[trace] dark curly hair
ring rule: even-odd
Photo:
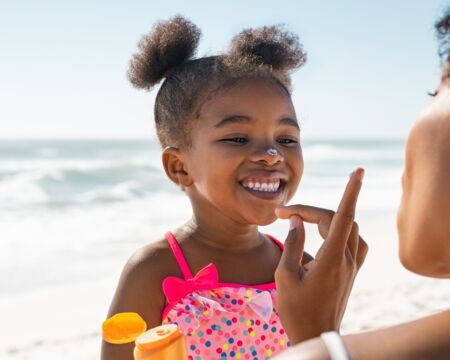
[[[154,112],[157,134],[162,147],[171,146],[181,147],[190,145],[189,129],[194,119],[198,119],[201,105],[212,96],[225,87],[231,86],[243,78],[262,77],[271,80],[290,93],[290,72],[304,64],[307,58],[296,35],[285,31],[279,26],[275,26],[244,30],[232,39],[228,53],[207,57],[192,59],[200,39],[200,31],[196,25],[181,16],[176,16],[170,20],[157,23],[149,34],[143,37],[139,44],[140,51],[133,56],[128,74],[130,81],[135,87],[149,90],[164,78],[155,100]]]
[[[450,5],[444,13],[442,17],[435,25],[437,37],[439,41],[439,54],[443,61],[450,61]]]

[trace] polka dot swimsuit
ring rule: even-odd
[[[202,269],[193,277],[176,239],[170,232],[166,236],[185,279],[169,276],[163,282],[163,290],[166,296],[168,303],[162,314],[162,323],[176,323],[184,332],[188,349],[188,360],[226,359],[267,359],[286,349],[290,344],[276,311],[276,294],[275,283],[271,283],[256,285],[245,285],[219,282],[217,270],[214,264],[210,264]],[[277,240],[271,239],[283,250],[283,245]]]

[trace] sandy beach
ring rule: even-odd
[[[43,288],[30,294],[0,298],[0,306],[4,322],[0,335],[2,339],[0,359],[61,359],[99,359],[100,328],[117,281],[121,265],[117,264],[115,275],[98,282],[93,278],[86,283],[76,283],[63,286]],[[342,326],[342,333],[346,333],[385,326],[412,319],[448,308],[449,303],[450,285],[448,280],[429,279],[409,273],[400,266],[396,258],[395,249],[396,245],[393,231],[384,231],[392,221],[383,223],[380,219],[362,219],[361,225],[363,229],[366,220],[372,225],[369,229],[367,239],[371,247],[365,266],[360,273],[351,296]],[[382,245],[376,241],[377,233],[383,233]],[[311,242],[317,246],[318,239]],[[278,226],[272,225],[275,233]],[[287,224],[281,222],[280,227]],[[387,242],[393,242],[390,247]]]

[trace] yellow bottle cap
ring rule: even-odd
[[[130,313],[119,313],[104,321],[102,327],[102,335],[104,340],[109,343],[116,344],[124,344],[134,342],[139,335],[146,331],[147,326],[144,320],[136,313],[128,312]]]
[[[174,324],[166,324],[151,329],[138,336],[136,340],[136,346],[142,351],[150,351],[159,349],[163,348],[171,343],[176,340],[183,335],[182,331]]]

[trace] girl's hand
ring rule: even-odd
[[[330,210],[302,205],[296,205],[277,208],[276,213],[279,218],[285,219],[289,218],[291,223],[291,229],[285,241],[285,247],[275,274],[275,279],[277,287],[277,296],[278,310],[281,321],[292,344],[315,337],[326,331],[339,331],[341,322],[355,277],[364,260],[369,247],[359,235],[358,225],[354,221],[356,204],[362,183],[364,169],[358,168],[351,176],[348,183],[336,213]],[[320,235],[325,240],[317,253],[315,259],[302,266],[305,236],[303,221],[317,224]]]

